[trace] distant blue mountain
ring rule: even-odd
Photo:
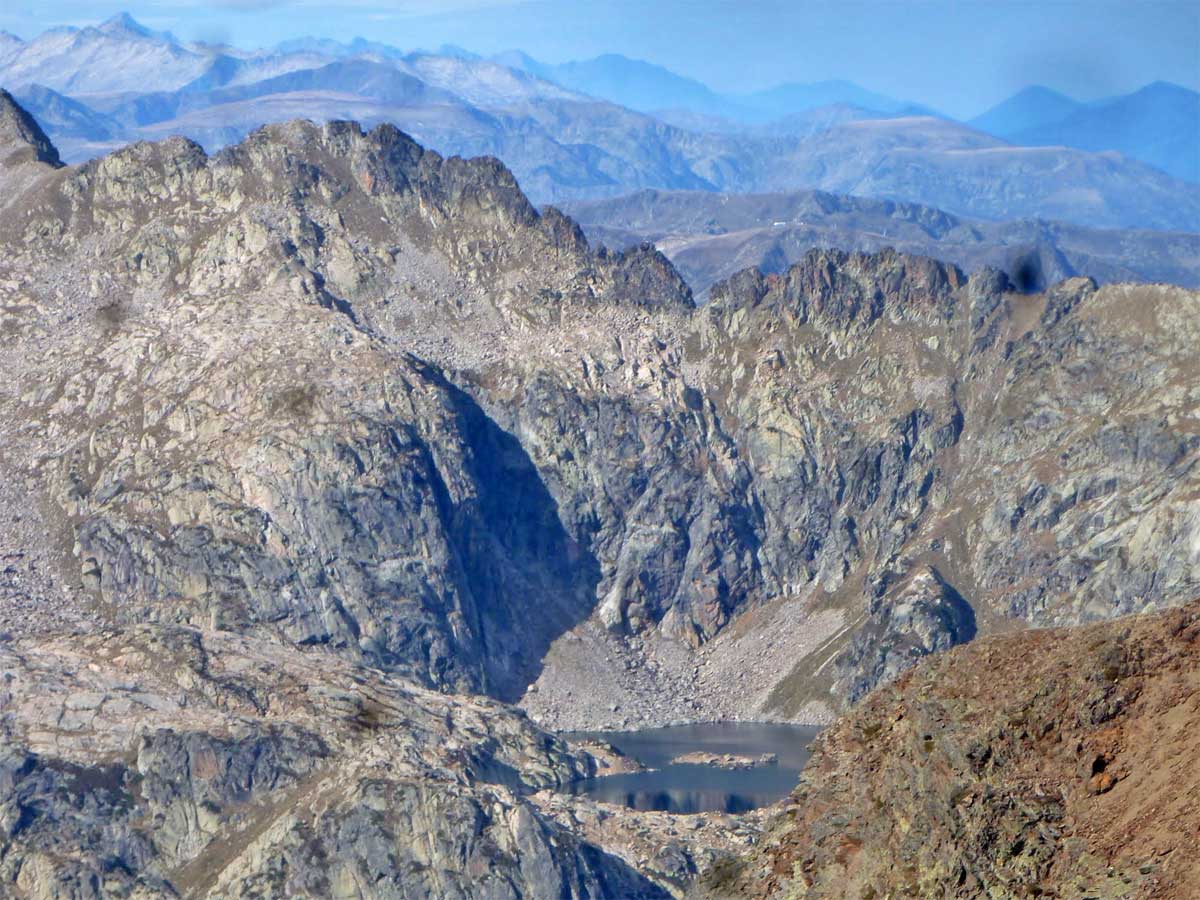
[[[1095,152],[1113,150],[1154,166],[1176,177],[1195,182],[1200,181],[1200,93],[1171,83],[1155,82],[1133,93],[1093,103],[1080,104],[1042,88],[1024,91],[970,123],[1014,144],[1030,146],[1066,146]],[[1057,108],[1062,115],[1052,115]]]
[[[736,104],[718,95],[701,82],[677,74],[661,66],[612,53],[586,60],[555,64],[541,63],[519,50],[494,55],[493,60],[509,67],[521,70],[569,89],[600,98],[643,112],[670,109],[684,109],[708,115],[740,117]]]
[[[973,127],[1006,140],[1021,132],[1059,122],[1084,107],[1082,103],[1044,86],[1036,85],[1024,89],[968,122]]]
[[[743,106],[756,111],[759,117],[781,118],[825,106],[842,105],[893,115],[904,113],[927,115],[935,113],[928,108],[874,92],[848,81],[840,80],[828,80],[814,83],[785,83],[769,89],[739,96],[734,99]]]
[[[480,55],[454,44],[443,43],[436,50],[431,52],[431,55],[445,56],[465,60],[479,60],[483,58]]]
[[[348,45],[332,39],[311,37],[307,36],[288,40],[278,43],[273,50],[281,54],[298,53],[307,53],[318,54],[331,57],[339,57],[352,55]]]
[[[762,122],[793,117],[817,108],[836,105],[872,111],[885,115],[915,114],[924,115],[937,114],[928,108],[876,93],[848,81],[826,81],[810,84],[788,83],[767,90],[741,95],[725,95],[715,92],[701,82],[678,74],[658,65],[617,54],[607,54],[587,60],[556,64],[541,63],[518,49],[491,57],[495,62],[520,70],[576,91],[607,100],[642,112],[678,111],[742,122]]]
[[[110,117],[100,113],[81,103],[41,85],[31,84],[17,89],[14,94],[24,108],[32,114],[43,128],[53,130],[57,139],[76,139],[99,142],[110,140],[120,133],[121,125]]]
[[[281,54],[296,53],[311,53],[333,58],[345,58],[368,54],[390,59],[399,59],[405,56],[408,52],[390,45],[368,40],[359,35],[346,44],[332,39],[307,37],[284,41],[275,46],[274,51]],[[477,58],[463,50],[447,45],[437,52],[446,55],[458,55],[464,58]],[[447,52],[454,49],[457,53]]]
[[[1171,85],[1153,85],[1134,95],[1083,106],[1059,123],[1040,122],[1037,140],[1074,147],[1005,146],[1004,141],[915,106],[845,81],[787,85],[742,96],[725,96],[662,67],[614,54],[574,63],[545,64],[517,52],[482,60],[457,47],[434,53],[402,50],[363,38],[344,43],[302,39],[270,51],[241,51],[214,45],[180,44],[120,16],[101,28],[52,31],[28,41],[0,36],[0,83],[21,94],[74,162],[129,141],[185,134],[211,150],[227,145],[265,123],[295,119],[389,121],[445,155],[493,155],[505,161],[538,203],[605,196],[648,187],[716,191],[781,191],[802,187],[918,202],[981,218],[1056,217],[1095,226],[1198,230],[1200,187],[1162,172],[1194,173],[1196,94]],[[1120,150],[1155,162],[1087,152],[1080,147]]]
[[[159,40],[174,44],[179,42],[170,31],[155,31],[146,27],[139,23],[127,12],[120,12],[96,26],[96,30],[104,34],[119,38],[137,38]]]
[[[553,70],[554,66],[543,63],[531,57],[523,51],[514,49],[495,54],[490,59],[497,63],[539,77],[545,77],[544,73]]]
[[[358,58],[336,60],[318,68],[298,70],[248,84],[231,87],[214,86],[212,90],[202,90],[193,83],[178,91],[145,94],[126,100],[113,111],[113,117],[130,125],[148,125],[167,120],[191,111],[273,95],[318,91],[330,91],[370,98],[386,104],[404,105],[461,103],[455,95],[432,87],[414,76],[401,72],[386,64]]]

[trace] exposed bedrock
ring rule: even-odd
[[[1104,286],[1073,278],[1039,295],[1016,294],[998,271],[975,273],[904,254],[814,251],[779,277],[748,270],[717,286],[702,309],[663,256],[646,246],[618,254],[590,249],[577,226],[554,209],[538,213],[495,160],[442,159],[386,125],[365,134],[353,123],[271,125],[212,158],[186,140],[136,145],[80,168],[58,168],[27,154],[6,167],[0,272],[5,468],[41,514],[65,579],[94,599],[102,619],[214,627],[331,651],[436,687],[525,700],[544,722],[560,720],[526,694],[529,685],[568,677],[558,665],[589,646],[630,655],[629,697],[653,718],[727,714],[692,686],[736,668],[748,678],[742,715],[825,716],[924,656],[998,628],[1080,622],[1179,603],[1197,582],[1195,293],[1163,286]],[[9,144],[35,146],[14,117]]]

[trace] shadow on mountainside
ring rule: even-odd
[[[443,490],[438,492],[444,518],[474,596],[487,693],[511,703],[519,699],[541,671],[542,661],[553,641],[588,617],[595,607],[601,567],[596,557],[567,533],[560,519],[558,507],[529,456],[516,437],[499,427],[468,394],[448,381],[440,371],[431,366],[422,373],[447,393],[458,417],[471,451],[466,460],[467,475],[479,489],[479,495],[455,504]]]

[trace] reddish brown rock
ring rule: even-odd
[[[1178,610],[1074,629],[1041,630],[982,640],[930,660],[874,694],[825,732],[789,804],[752,856],[723,863],[708,873],[699,892],[718,897],[926,897],[1193,898],[1200,895],[1200,767],[1195,762],[1200,721],[1200,600]]]

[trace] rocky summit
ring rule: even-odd
[[[648,244],[617,252],[591,247],[576,224],[554,208],[535,209],[498,161],[440,157],[388,125],[366,132],[353,122],[272,124],[213,156],[183,138],[134,145],[82,166],[64,167],[33,121],[5,94],[0,104],[0,712],[5,739],[0,771],[0,884],[24,897],[155,896],[660,896],[681,891],[720,855],[747,850],[759,829],[756,816],[685,821],[538,793],[599,769],[604,759],[539,731],[744,718],[824,722],[925,658],[975,638],[1034,626],[1073,625],[1180,605],[1200,588],[1196,348],[1200,294],[1180,288],[1067,280],[1038,295],[1021,294],[996,270],[972,274],[917,256],[814,251],[779,276],[748,269],[716,285],[701,307],[671,264]]]
[[[20,106],[7,91],[0,89],[0,148],[6,152],[5,165],[12,167],[24,161],[34,161],[57,167],[61,162],[57,151],[34,118]]]

